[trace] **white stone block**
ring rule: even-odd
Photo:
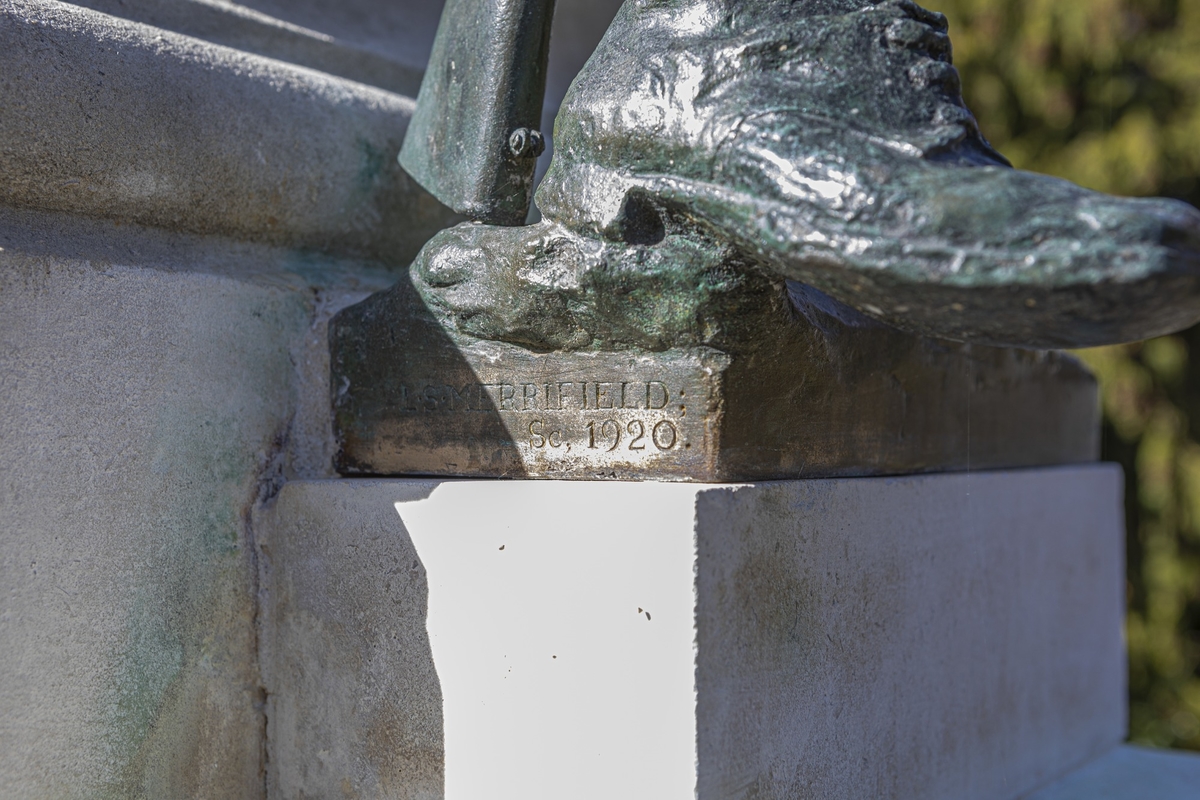
[[[498,482],[443,483],[426,499],[395,504],[429,576],[430,598],[427,626],[444,699],[446,798],[473,798],[692,798],[696,777],[695,544],[694,525],[697,490],[694,486],[644,483]]]
[[[858,798],[1017,798],[1112,749],[1125,730],[1120,476],[1109,466],[1011,472],[769,483],[745,486],[474,481],[342,481],[290,483],[258,526],[269,557],[265,629],[277,636],[264,650],[272,770],[279,785],[320,797],[350,786],[356,797],[435,797],[442,789],[435,760],[444,730],[445,798],[468,798]],[[386,720],[408,720],[406,750],[381,759],[375,731]],[[321,686],[362,687],[334,697]],[[431,715],[441,681],[442,719]],[[422,774],[419,788],[403,776]],[[274,722],[288,708],[287,727]]]

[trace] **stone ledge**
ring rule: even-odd
[[[246,6],[221,0],[74,0],[73,4],[240,50],[310,68],[412,97],[417,96],[423,73],[420,68],[404,64],[318,31],[305,28]]]
[[[69,212],[194,233],[213,234],[407,264],[432,233],[458,219],[410,180],[395,161],[413,108],[411,98],[53,0],[8,0],[0,30],[0,150],[0,205]]]

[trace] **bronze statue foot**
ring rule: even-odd
[[[556,125],[556,158],[537,198],[544,214],[585,238],[647,249],[671,235],[731,244],[739,258],[774,274],[807,283],[888,324],[925,335],[1034,348],[1086,346],[1144,338],[1176,330],[1200,320],[1200,212],[1181,201],[1113,198],[1054,178],[1013,170],[985,141],[961,98],[944,19],[905,0],[866,5],[838,0],[792,2],[713,0],[633,0],[627,2],[565,101]]]

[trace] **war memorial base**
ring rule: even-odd
[[[290,482],[256,524],[264,554],[263,673],[269,699],[270,792],[282,797],[331,796],[347,785],[360,797],[534,798],[974,798],[1058,800],[1077,797],[1184,798],[1200,783],[1200,760],[1120,746],[1126,731],[1121,476],[1111,465],[1011,471],[718,485],[607,482],[384,480]]]
[[[326,323],[340,309],[392,284],[436,223],[412,207],[396,163],[420,67],[375,56],[354,18],[398,43],[432,37],[435,3],[341,0],[325,26],[300,15],[313,4],[260,3],[286,20],[236,12],[236,4],[7,1],[0,27],[2,180],[0,188],[0,750],[0,795],[6,800],[54,798],[455,798],[485,781],[483,796],[665,798],[991,798],[1170,800],[1196,797],[1200,756],[1119,746],[1125,734],[1119,476],[1107,466],[752,485],[334,479]],[[555,15],[567,23],[611,3],[589,0]],[[595,40],[556,51],[583,60]],[[579,62],[559,69],[560,97]]]

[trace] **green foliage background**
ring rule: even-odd
[[[1116,194],[1173,196],[1200,206],[1200,0],[926,0],[925,5],[947,14],[965,97],[989,139],[1019,167],[1060,176],[1086,186]],[[1143,343],[1080,352],[1100,378],[1104,415],[1104,456],[1122,464],[1126,472],[1128,636],[1130,655],[1131,736],[1137,742],[1200,750],[1200,328]]]

